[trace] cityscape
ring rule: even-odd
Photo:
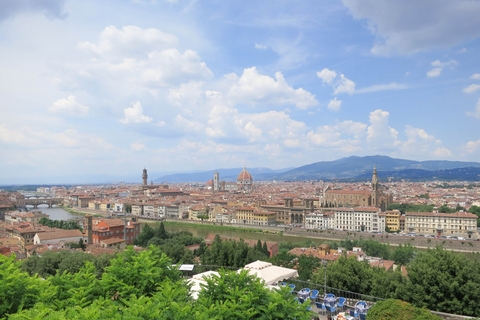
[[[480,0],[321,0],[245,1],[183,0],[0,0],[0,289],[0,319],[179,319],[412,320],[451,320],[480,319]]]
[[[0,193],[1,241],[0,253],[27,261],[50,252],[73,252],[79,250],[93,256],[118,254],[132,245],[137,249],[155,242],[145,234],[160,224],[171,230],[168,223],[189,227],[197,225],[209,228],[206,235],[181,249],[183,257],[178,262],[189,263],[184,268],[194,268],[196,263],[237,266],[211,260],[208,256],[196,255],[204,248],[214,249],[216,241],[231,242],[239,241],[254,249],[260,248],[265,257],[274,261],[285,254],[298,260],[294,264],[283,262],[281,272],[299,277],[295,285],[314,286],[311,273],[307,279],[301,268],[300,258],[309,257],[315,260],[321,272],[322,261],[339,264],[343,257],[354,257],[354,261],[367,262],[371,268],[380,268],[387,272],[407,276],[409,271],[408,263],[383,254],[373,256],[362,248],[362,238],[374,237],[378,244],[401,247],[438,248],[462,252],[480,253],[480,244],[477,223],[480,212],[480,182],[442,181],[415,182],[379,180],[376,165],[372,169],[371,180],[358,182],[314,181],[283,182],[279,181],[256,181],[245,165],[235,182],[225,182],[217,171],[207,182],[153,184],[145,167],[138,175],[139,183],[107,185],[48,186],[20,192],[5,189]],[[323,316],[348,317],[355,312],[360,293],[352,293],[346,288],[327,288],[326,272],[324,288],[316,287],[316,295],[322,290],[336,293],[353,309],[343,308],[335,312],[336,308],[309,294],[302,300],[312,301],[314,313]],[[203,273],[199,273],[191,279],[195,289],[190,293],[198,299]],[[58,220],[51,220],[50,215],[41,211],[60,210],[66,214]],[[297,237],[296,246],[284,248],[287,237]],[[282,274],[267,284],[279,285],[281,279],[287,282],[287,276]],[[258,232],[257,238],[237,232],[242,229]],[[349,238],[358,241],[356,247],[342,247]],[[306,239],[322,240],[320,245],[311,242],[306,246],[300,242]],[[368,309],[379,302],[376,296],[366,304]],[[217,226],[227,228],[217,241]],[[265,237],[264,232],[271,233],[275,238]],[[257,268],[248,264],[244,268]],[[342,241],[338,247],[335,241]]]

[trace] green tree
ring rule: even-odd
[[[367,261],[357,261],[355,257],[348,257],[342,256],[334,263],[329,263],[327,266],[327,285],[333,287],[344,290],[365,294],[370,294],[372,282],[374,280],[372,269]],[[324,283],[324,276],[323,269],[320,269],[312,275],[312,282],[317,283]]]
[[[399,300],[388,299],[390,300],[381,301],[377,302],[374,306],[369,309],[368,314],[368,320],[413,320],[411,319],[420,320],[441,320],[441,318],[437,316],[432,314],[429,310],[423,308],[419,308],[415,307],[407,302]]]
[[[404,245],[400,244],[391,255],[391,259],[395,261],[395,264],[400,265],[404,265],[404,266],[408,264],[413,260],[417,253],[417,252],[416,248],[407,243],[407,244]]]
[[[8,314],[14,313],[23,308],[30,308],[37,302],[38,296],[44,286],[41,279],[36,277],[30,277],[27,272],[21,270],[20,268],[21,262],[15,261],[16,257],[13,253],[10,257],[0,255],[0,318],[4,317]]]
[[[405,299],[418,307],[425,307],[429,309],[450,313],[474,316],[480,314],[480,266],[462,255],[444,250],[440,247],[419,253],[407,268],[409,280],[407,287]]]
[[[470,213],[472,213],[476,215],[480,218],[480,207],[478,206],[471,206],[468,211]],[[477,219],[477,227],[480,227],[480,219]]]
[[[267,289],[264,285],[263,281],[244,270],[240,272],[228,272],[221,270],[218,276],[214,276],[206,279],[207,284],[204,289],[200,292],[195,305],[197,311],[195,319],[265,319],[303,319],[308,320],[312,318],[313,313],[306,310],[307,304],[300,305],[294,300],[294,296],[290,294],[288,289],[284,287],[281,291]]]
[[[112,296],[127,297],[131,295],[142,296],[140,295],[150,296],[159,289],[162,284],[166,281],[174,282],[180,280],[180,272],[171,267],[173,261],[160,251],[158,247],[152,246],[147,250],[137,251],[130,245],[126,250],[116,256],[118,257],[111,260],[111,264],[103,274],[100,284],[107,291],[107,298]]]

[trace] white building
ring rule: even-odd
[[[333,216],[323,213],[319,212],[316,212],[305,215],[305,226],[306,228],[315,229],[321,229],[323,230],[332,229],[330,221]]]
[[[381,209],[374,207],[356,207],[354,208],[340,208],[334,209],[334,229],[365,232],[385,232],[385,215],[381,213]]]

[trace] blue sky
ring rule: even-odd
[[[452,160],[479,161],[480,150],[480,1],[426,0],[387,1],[379,0],[216,1],[152,0],[111,1],[81,0],[0,0],[0,165],[3,181],[25,181],[34,177],[98,174],[118,175],[139,172],[145,167],[157,172],[203,170],[246,166],[279,169],[355,155],[361,156],[378,154],[414,160]]]

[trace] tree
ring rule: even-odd
[[[118,257],[111,260],[111,266],[107,267],[106,272],[102,274],[101,285],[107,291],[107,298],[118,294],[118,297],[126,298],[132,295],[141,296],[141,295],[152,296],[160,287],[166,281],[174,282],[180,280],[180,272],[171,267],[172,261],[155,246],[150,246],[148,250],[143,250],[138,252],[130,245],[126,250],[116,256]]]
[[[408,264],[413,260],[416,255],[417,251],[414,247],[407,243],[408,244],[402,245],[401,243],[397,248],[392,254],[392,255],[391,259],[395,261],[395,264],[400,265],[404,265],[404,266]]]
[[[479,218],[480,216],[480,207],[478,206],[471,206],[468,211],[470,213],[472,213],[478,216]],[[480,219],[477,219],[477,227],[480,227]]]
[[[455,213],[456,211],[455,209],[451,209],[445,204],[443,205],[442,206],[438,208],[438,212],[441,213]]]
[[[270,254],[266,241],[265,241],[263,245],[263,252],[268,258],[270,255]]]
[[[165,223],[161,222],[158,228],[157,237],[159,237],[161,239],[166,239],[168,238],[167,233],[165,229],[164,224]]]
[[[308,255],[310,256],[304,255],[303,254],[298,257],[297,267],[296,268],[298,272],[299,276],[299,279],[303,281],[310,281],[314,272],[321,266],[321,260],[318,258]]]
[[[429,309],[443,312],[460,314],[474,316],[480,314],[480,266],[475,262],[468,259],[464,256],[437,247],[436,249],[432,249],[419,253],[407,268],[409,280],[407,287],[405,299],[418,307],[425,307]]]
[[[134,239],[133,243],[134,245],[147,246],[148,241],[152,238],[154,237],[154,231],[150,225],[149,224],[145,224],[142,229],[140,233],[136,239]]]
[[[371,286],[373,279],[373,274],[372,269],[367,261],[357,261],[355,257],[349,257],[341,256],[336,262],[327,265],[327,284],[328,286],[364,294],[369,294],[371,290]],[[312,282],[317,283],[324,283],[324,273],[322,268],[312,274]]]
[[[409,320],[413,319],[420,320],[441,320],[441,318],[437,316],[432,314],[429,310],[422,308],[417,308],[407,302],[399,300],[388,299],[390,300],[379,301],[373,306],[369,309],[368,314],[368,320]]]
[[[195,305],[197,312],[194,318],[199,319],[289,319],[308,320],[312,318],[313,313],[306,310],[307,304],[300,305],[294,300],[294,296],[290,294],[288,288],[283,288],[280,290],[270,290],[264,286],[264,282],[258,278],[249,274],[247,270],[228,272],[224,270],[219,270],[219,276],[213,276],[206,279],[207,284],[204,289],[200,292]]]
[[[0,318],[4,317],[8,314],[14,313],[23,308],[31,308],[37,301],[38,295],[44,287],[41,279],[36,277],[30,277],[27,272],[21,270],[20,268],[21,262],[15,261],[16,257],[13,253],[10,257],[0,255]]]

